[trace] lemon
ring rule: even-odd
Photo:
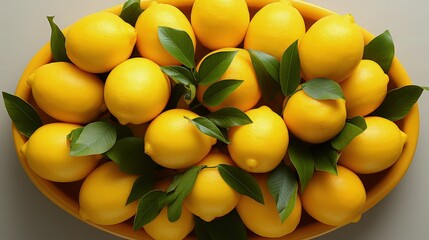
[[[309,28],[300,41],[299,46],[299,54],[303,76],[306,81],[314,78],[327,78],[335,81],[340,82],[347,78],[358,65],[363,56],[364,44],[364,40],[361,28],[355,23],[352,15],[348,14],[344,15],[331,15],[321,18]]]
[[[172,109],[162,113],[153,120],[147,128],[144,140],[145,144],[145,152],[158,164],[167,168],[178,169],[186,168],[191,166],[202,160],[210,151],[212,147],[216,142],[216,139],[202,133],[193,125],[189,119],[193,119],[199,116],[191,111],[183,109]]]
[[[325,224],[335,226],[343,226],[359,218],[362,213],[366,199],[366,192],[363,184],[357,175],[350,170],[341,166],[337,166],[338,176],[327,172],[320,171],[316,171],[304,190],[301,197],[304,210],[311,216],[318,221]]]
[[[279,0],[281,1],[271,3],[260,9],[255,15],[250,22],[244,42],[244,48],[262,51],[275,57],[279,60],[281,60],[284,51],[295,41],[303,36],[306,30],[303,18],[297,9],[292,6],[290,0]]]
[[[21,152],[26,159],[31,170],[41,177],[48,180],[56,182],[71,182],[83,179],[95,168],[102,155],[80,156],[70,156],[70,143],[66,136],[73,130],[82,126],[79,125],[67,123],[50,123],[42,126],[35,131],[21,148]]]
[[[72,25],[66,34],[65,46],[67,55],[74,64],[83,70],[93,73],[103,73],[112,70],[115,66],[129,58],[134,48],[136,40],[136,32],[133,26],[129,25],[118,16],[112,13],[106,12],[98,12],[84,17],[80,19]]]
[[[235,107],[243,111],[246,111],[254,107],[258,102],[261,97],[261,92],[256,75],[255,71],[253,67],[249,53],[246,50],[237,48],[223,48],[210,53],[201,60],[200,64],[208,56],[218,52],[233,51],[238,51],[230,65],[224,74],[220,77],[219,81],[230,79],[242,80],[243,81],[240,86],[236,89],[220,104],[216,106],[210,106],[204,105],[211,111],[215,111],[225,107]],[[200,85],[197,88],[196,96],[199,101],[203,103],[203,96],[205,92],[210,85]]]
[[[142,58],[131,58],[118,65],[109,74],[105,83],[104,94],[106,105],[110,112],[118,119],[121,124],[125,125],[129,123],[138,125],[150,121],[162,112],[167,103],[170,96],[170,82],[168,78],[161,70],[160,66],[148,59]]]
[[[180,62],[168,53],[161,44],[158,35],[158,27],[162,26],[184,31],[189,35],[193,43],[195,50],[196,43],[195,34],[189,21],[183,13],[177,8],[169,4],[163,4],[152,1],[149,6],[139,17],[136,23],[137,39],[136,47],[141,56],[152,60],[161,66],[170,65],[180,65]]]
[[[84,124],[96,120],[106,109],[103,93],[104,86],[102,81],[95,75],[82,71],[71,63],[61,62],[56,62],[43,65],[35,70],[28,78],[27,83],[31,88],[33,98],[39,107],[46,113],[52,117],[60,121],[80,124]]]
[[[340,156],[339,163],[357,173],[364,174],[376,173],[386,169],[394,164],[401,154],[403,149],[403,147],[407,140],[407,135],[399,129],[397,125],[393,122],[384,118],[373,116],[364,118],[368,127],[350,143],[344,148]]]
[[[191,12],[191,22],[196,35],[201,44],[209,49],[213,50],[228,47],[236,47],[243,41],[249,24],[250,18],[249,11],[245,0],[195,0]]]
[[[246,196],[242,196],[236,207],[237,211],[246,227],[254,233],[263,237],[274,238],[281,237],[293,232],[298,225],[300,221],[302,210],[301,202],[298,194],[296,198],[295,204],[292,211],[282,224],[276,204],[268,188],[267,183],[268,174],[259,174],[254,176],[262,192],[264,200],[264,204],[261,204]]]
[[[138,175],[130,175],[121,171],[116,163],[110,161],[98,167],[92,172],[88,176],[84,181],[79,192],[79,203],[80,207],[79,211],[79,215],[82,219],[96,224],[105,225],[114,225],[125,221],[135,215],[137,206],[137,201],[126,205],[127,200],[135,180],[138,178]]]
[[[194,187],[188,196],[184,199],[184,206],[191,212],[205,221],[209,222],[218,217],[224,216],[234,209],[238,202],[241,195],[233,190],[222,178],[217,168],[206,168],[201,170],[197,176]],[[205,157],[198,165],[206,165],[209,167],[214,167],[220,164],[224,164],[233,165],[233,162],[229,156],[218,151],[214,150]]]
[[[282,118],[266,106],[262,106],[245,112],[247,116],[251,119],[253,123],[245,125],[229,128],[228,135],[230,142],[228,149],[231,157],[238,166],[246,171],[256,173],[263,173],[273,170],[283,159],[286,153],[289,141],[288,130]]]
[[[366,116],[378,108],[383,101],[387,93],[387,86],[390,78],[384,72],[380,66],[375,62],[371,60],[361,60],[358,66],[347,79],[340,83],[343,92],[346,99],[346,106],[348,119],[357,116]]]
[[[346,118],[346,111],[345,102],[343,99],[331,100],[320,100],[314,99],[306,94],[302,89],[291,96],[287,102],[283,114],[283,118],[289,131],[293,133],[293,135],[306,142],[313,143],[322,143],[334,137],[341,131],[345,124]]]

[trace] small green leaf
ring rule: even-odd
[[[226,51],[222,52],[217,52],[206,57],[202,62],[199,68],[198,73],[198,80],[199,84],[204,85],[208,85],[220,79],[220,78],[225,72],[229,67],[232,62],[238,51]]]
[[[137,211],[134,219],[133,230],[137,230],[141,228],[148,223],[149,223],[159,215],[164,206],[166,197],[166,193],[162,191],[158,190],[152,190],[144,195],[138,202]]]
[[[17,96],[4,92],[2,92],[3,100],[7,111],[9,116],[17,129],[20,133],[27,137],[31,136],[33,132],[43,125],[42,121],[37,112],[29,103]]]
[[[302,142],[295,138],[290,138],[288,150],[288,154],[290,159],[297,171],[299,178],[301,186],[301,192],[303,192],[307,184],[312,177],[314,172],[314,161],[311,150],[311,146],[303,142]]]
[[[175,190],[177,187],[183,175],[184,174],[178,174],[174,176],[172,181],[168,187],[166,193],[169,193]]]
[[[285,51],[282,56],[280,64],[280,84],[282,92],[284,96],[290,96],[298,87],[301,80],[300,71],[300,61],[298,51],[298,40],[297,40],[289,46]]]
[[[206,222],[199,218],[195,216],[195,234],[198,240],[223,240],[227,239],[242,240],[247,240],[247,231],[245,226],[241,219],[236,210],[232,210],[231,212],[224,216],[217,218],[210,222]]]
[[[108,151],[115,143],[117,136],[115,126],[106,121],[99,121],[88,124],[83,129],[75,143],[70,145],[70,156],[84,156],[104,153]]]
[[[152,190],[155,182],[153,176],[151,175],[143,175],[134,181],[133,186],[127,200],[126,206],[127,205],[139,199]]]
[[[289,216],[292,212],[295,206],[298,189],[298,184],[296,184],[292,191],[292,194],[288,202],[286,207],[278,214],[280,214],[280,218],[282,222],[283,223]]]
[[[70,61],[66,53],[65,42],[65,37],[61,30],[54,22],[54,16],[47,16],[51,29],[51,33],[50,44],[51,52],[54,60],[58,62],[70,62]]]
[[[424,89],[422,87],[414,85],[407,85],[402,87],[394,89],[388,92],[383,102],[371,115],[383,117],[388,119],[392,121],[396,121],[401,119],[406,116],[417,101],[421,95]]]
[[[229,144],[230,143],[227,137],[227,135],[224,135],[215,124],[208,119],[204,117],[199,117],[192,119],[186,118],[189,120],[203,133],[207,135],[215,138],[227,144]]]
[[[376,37],[365,46],[364,50],[363,59],[369,59],[374,61],[379,64],[385,73],[388,73],[390,69],[395,53],[395,49],[391,34],[387,29],[386,31]]]
[[[223,128],[229,128],[231,127],[244,125],[252,123],[252,121],[245,113],[238,109],[233,107],[225,107],[209,114],[209,115],[205,116],[216,125]]]
[[[186,85],[194,84],[193,74],[192,74],[191,70],[182,66],[161,66],[161,70],[166,74],[174,81],[181,84]]]
[[[70,141],[70,145],[74,145],[81,134],[84,128],[85,127],[81,127],[77,128],[73,130],[67,135],[67,139],[71,140]]]
[[[169,100],[165,108],[165,110],[173,109],[176,108],[179,101],[181,97],[187,93],[188,91],[185,86],[180,84],[177,84],[172,88]]]
[[[332,139],[331,142],[332,147],[336,149],[337,150],[341,150],[345,148],[354,138],[363,132],[366,128],[366,123],[364,118],[360,116],[357,116],[347,121],[345,125],[339,134]]]
[[[189,35],[185,31],[171,28],[167,27],[160,26],[158,29],[158,35],[161,43],[166,51],[169,53],[177,60],[187,67],[192,69],[195,68],[194,52],[194,48],[192,40]]]
[[[301,85],[303,89],[304,92],[311,97],[315,99],[322,100],[328,100],[345,99],[341,88],[339,84],[333,80],[320,78],[316,78],[306,82]]]
[[[212,107],[220,105],[227,97],[243,83],[243,80],[237,80],[227,79],[229,80],[224,80],[216,82],[209,86],[204,93],[203,98],[203,103],[208,106],[212,106]]]
[[[268,54],[261,51],[255,50],[248,50],[249,54],[253,55],[253,57],[258,59],[258,60],[261,64],[265,72],[267,72],[270,77],[277,82],[279,82],[279,76],[280,62],[274,57]]]
[[[192,84],[185,86],[186,92],[184,96],[185,101],[188,105],[193,102],[196,96],[196,86]]]
[[[127,0],[124,4],[121,11],[120,16],[123,20],[133,26],[135,26],[135,24],[138,18],[143,11],[143,10],[140,5],[140,0]]]
[[[262,204],[264,204],[263,196],[260,188],[256,180],[247,172],[238,167],[232,166],[225,164],[219,164],[217,168],[221,176],[226,183],[232,188],[239,193],[247,196]]]
[[[314,165],[317,170],[331,173],[337,175],[337,163],[339,156],[338,152],[329,144],[321,144],[317,145],[313,145],[311,152],[313,156],[314,160]]]

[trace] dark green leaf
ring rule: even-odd
[[[313,157],[314,161],[314,165],[317,170],[331,173],[337,175],[337,163],[339,156],[338,152],[329,144],[321,144],[313,146],[312,151],[311,150]]]
[[[263,196],[260,188],[256,180],[247,172],[237,167],[224,164],[219,164],[217,168],[221,176],[226,183],[232,188],[239,193],[247,196],[262,204],[264,204]]]
[[[229,128],[231,127],[244,125],[252,123],[252,121],[245,113],[238,109],[233,107],[226,107],[213,112],[206,116],[206,117],[216,125],[223,128]]]
[[[185,101],[188,105],[192,102],[194,101],[196,94],[196,89],[195,85],[191,84],[186,86],[185,85],[186,91],[186,92],[184,96]]]
[[[169,193],[175,190],[177,187],[183,175],[184,174],[176,174],[173,178],[172,182],[170,184],[167,189],[166,193]]]
[[[177,84],[172,88],[171,92],[170,97],[165,109],[166,110],[172,109],[176,108],[179,101],[182,96],[186,94],[188,90],[186,89],[184,85],[178,84]]]
[[[417,101],[421,95],[424,89],[422,87],[414,85],[409,85],[394,89],[388,92],[384,100],[380,106],[370,115],[373,115],[383,117],[388,119],[392,121],[396,121],[401,119],[406,116]]]
[[[123,6],[121,11],[120,16],[123,20],[133,26],[135,26],[135,24],[138,18],[143,11],[143,10],[140,5],[140,0],[127,0]]]
[[[199,218],[195,216],[195,231],[196,237],[200,240],[226,240],[230,239],[237,240],[244,240],[248,239],[247,234],[246,228],[236,210],[232,210],[232,211],[223,217],[217,218],[210,222],[206,222]]]
[[[376,37],[365,46],[364,51],[363,59],[369,59],[374,61],[379,64],[385,73],[388,73],[390,69],[395,53],[395,49],[391,34],[387,29],[386,31]]]
[[[282,92],[284,96],[290,96],[298,87],[301,80],[300,71],[300,61],[298,51],[298,40],[297,40],[289,46],[285,51],[282,56],[280,64],[280,80],[279,80]]]
[[[278,214],[280,214],[280,218],[283,223],[289,216],[292,212],[295,206],[297,194],[298,188],[298,184],[296,184],[292,191],[292,195],[291,195],[286,207]]]
[[[187,119],[189,120],[203,133],[207,135],[215,138],[227,144],[229,144],[230,143],[227,137],[227,135],[224,135],[215,124],[208,119],[204,117],[199,117],[192,119]]]
[[[42,121],[35,109],[27,102],[19,97],[2,91],[3,100],[7,111],[9,116],[17,129],[20,133],[29,138],[33,132],[43,125]]]
[[[54,22],[54,16],[47,16],[51,29],[51,33],[50,44],[51,52],[54,60],[58,62],[70,62],[70,61],[66,53],[65,42],[65,37],[61,30]]]
[[[134,135],[132,131],[129,127],[125,125],[118,124],[116,125],[115,126],[117,134],[117,139],[121,139],[127,137],[133,137]]]
[[[290,159],[297,171],[301,185],[301,192],[303,192],[308,182],[313,175],[314,171],[314,160],[311,151],[311,146],[303,142],[302,142],[295,138],[291,138],[289,144],[288,150],[288,154]]]
[[[209,86],[204,93],[203,98],[203,103],[208,106],[217,106],[223,102],[227,97],[243,83],[243,80],[235,80],[227,79],[229,80],[224,80],[216,82]]]
[[[224,51],[222,52],[217,52],[206,57],[202,62],[199,68],[198,73],[198,79],[199,84],[204,85],[208,85],[220,79],[220,78],[225,72],[229,67],[234,58],[238,51]]]
[[[306,82],[301,85],[305,93],[311,97],[315,99],[322,100],[328,100],[345,99],[341,88],[339,84],[333,80],[320,78],[316,78]]]
[[[153,176],[151,175],[145,175],[140,177],[134,181],[133,186],[127,200],[126,206],[127,205],[139,199],[152,190],[155,182]]]
[[[258,60],[261,64],[265,72],[267,72],[270,77],[277,82],[279,82],[279,76],[280,62],[274,57],[268,54],[261,51],[255,50],[248,50],[249,54],[253,55],[253,57],[258,59]]]
[[[70,145],[70,156],[84,156],[88,155],[99,154],[107,152],[115,143],[117,136],[115,126],[106,121],[98,121],[86,125],[81,133],[75,143]]]
[[[363,132],[366,128],[366,123],[364,118],[360,116],[357,116],[347,121],[340,133],[331,140],[331,145],[337,150],[341,150],[345,148],[354,138]]]
[[[182,66],[163,66],[162,65],[161,70],[166,74],[174,81],[181,84],[186,85],[194,84],[193,74],[192,73],[189,69]]]
[[[195,68],[194,52],[194,48],[192,40],[188,34],[184,31],[167,27],[161,26],[158,29],[158,35],[161,43],[166,51],[169,53],[177,60],[187,67],[192,69]]]
[[[166,193],[162,191],[158,190],[154,190],[147,193],[139,200],[136,214],[134,219],[133,230],[137,230],[141,228],[145,225],[150,222],[157,217],[163,208],[165,203]]]

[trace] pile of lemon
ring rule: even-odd
[[[393,165],[400,155],[407,138],[394,122],[381,117],[369,116],[384,101],[388,88],[389,78],[378,64],[371,60],[363,60],[364,44],[363,33],[351,15],[330,15],[319,20],[308,28],[298,10],[287,0],[269,3],[251,16],[245,0],[195,0],[189,17],[172,5],[153,2],[140,14],[134,26],[113,13],[99,12],[80,19],[64,32],[66,53],[70,62],[54,62],[41,66],[27,80],[37,107],[53,118],[34,132],[21,150],[32,170],[43,178],[56,182],[69,182],[83,180],[79,195],[80,217],[95,224],[110,225],[126,221],[136,214],[138,201],[126,204],[134,183],[141,176],[123,172],[116,163],[99,154],[84,156],[70,156],[70,132],[95,121],[108,118],[115,124],[127,126],[144,141],[144,151],[160,168],[153,188],[167,191],[174,176],[193,166],[205,166],[197,175],[194,186],[183,201],[182,213],[177,221],[169,221],[167,207],[163,208],[157,217],[142,227],[153,239],[183,239],[194,230],[195,216],[208,223],[233,211],[237,212],[247,229],[262,237],[280,237],[292,232],[298,226],[303,210],[316,220],[329,225],[342,226],[358,219],[362,213],[366,199],[365,187],[357,174],[369,174],[379,172]],[[194,90],[196,106],[189,102],[189,97],[182,96],[175,107],[166,110],[174,85],[179,84],[164,73],[162,66],[177,66],[183,64],[165,49],[159,39],[159,27],[168,27],[186,32],[196,50],[204,55],[196,58],[200,61],[215,53],[237,51],[227,70],[213,84],[225,80],[240,80],[241,84],[219,104],[204,104],[204,93],[211,86],[199,84]],[[357,116],[364,117],[367,127],[342,150],[338,161],[337,174],[316,170],[304,189],[300,188],[287,219],[281,221],[275,200],[267,186],[268,175],[282,163],[294,170],[287,153],[289,144],[293,137],[309,145],[325,143],[339,134],[348,120]],[[261,88],[248,49],[255,50],[268,54],[280,61],[284,52],[297,40],[301,71],[301,84],[316,78],[330,79],[339,84],[345,99],[323,100],[312,98],[300,86],[289,96],[275,100],[284,105],[279,112],[263,101]],[[192,109],[201,108],[214,112],[227,107],[233,107],[245,113],[252,122],[227,128],[228,145],[202,132],[191,120],[201,116]],[[241,168],[252,175],[259,185],[264,200],[264,205],[239,193],[226,183],[216,167],[220,164],[225,164]]]

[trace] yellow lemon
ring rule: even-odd
[[[136,32],[134,27],[125,22],[118,16],[112,13],[106,12],[98,12],[82,18],[73,24],[67,32],[65,46],[68,58],[78,67],[88,72],[97,73],[103,73],[112,70],[115,66],[129,58],[134,48],[136,40]]]
[[[44,65],[35,70],[29,77],[27,82],[31,89],[33,97],[38,106],[46,113],[52,117],[60,121],[80,124],[84,124],[96,120],[98,116],[106,110],[103,93],[104,86],[102,81],[96,75],[85,72],[70,63],[62,62],[57,62]]]
[[[42,126],[35,131],[21,148],[21,152],[25,157],[29,166],[36,174],[45,179],[56,182],[71,182],[83,179],[95,168],[102,155],[80,156],[70,156],[70,142],[67,138],[67,135],[73,130],[80,127],[80,125],[65,123],[50,123]]]
[[[112,114],[118,119],[121,124],[125,125],[129,123],[138,125],[150,121],[162,112],[167,103],[170,96],[170,81],[163,73],[159,65],[148,59],[142,58],[132,58],[125,61],[113,69],[108,76],[105,84],[104,93],[105,100],[107,107]]]
[[[125,221],[135,215],[137,206],[137,201],[131,203],[126,205],[127,200],[135,180],[138,178],[138,175],[130,175],[122,172],[116,163],[110,161],[98,167],[92,172],[88,176],[84,181],[81,187],[79,195],[79,203],[80,207],[79,214],[81,218],[96,224],[105,225],[114,225]]]
[[[286,153],[289,141],[288,130],[282,118],[265,105],[258,108],[250,110],[244,113],[251,119],[253,123],[241,126],[233,127],[229,129],[228,134],[230,141],[228,148],[231,157],[239,167],[249,172],[258,173],[263,173],[273,170],[283,159]]]
[[[300,221],[302,210],[301,202],[299,196],[297,196],[293,210],[283,223],[281,221],[276,204],[268,188],[267,183],[268,174],[259,174],[254,176],[262,192],[264,200],[264,204],[261,204],[246,196],[242,196],[236,207],[237,211],[246,227],[254,233],[263,237],[274,238],[281,237],[293,232],[298,225]]]
[[[256,75],[251,60],[249,53],[246,50],[237,48],[223,48],[209,53],[201,62],[208,56],[217,52],[232,51],[238,51],[226,72],[220,77],[219,81],[221,80],[234,79],[243,81],[240,86],[231,93],[220,105],[214,106],[206,106],[211,111],[215,111],[225,107],[235,107],[243,111],[246,111],[254,107],[258,102],[261,97],[261,92]],[[203,103],[203,96],[209,85],[200,85],[197,88],[196,96],[199,101]]]
[[[335,81],[340,82],[347,78],[358,65],[363,56],[364,40],[361,28],[355,23],[352,15],[348,14],[344,15],[330,15],[320,19],[310,27],[299,43],[299,53],[302,73],[305,80],[309,80],[315,78],[327,78]]]
[[[250,18],[249,11],[245,0],[195,0],[191,12],[191,22],[196,35],[201,44],[209,49],[213,50],[228,47],[236,47],[243,41],[249,24]]]
[[[158,164],[165,167],[175,169],[180,169],[190,167],[203,159],[210,151],[212,147],[216,142],[216,139],[202,133],[193,125],[189,119],[193,119],[199,116],[191,111],[183,109],[172,109],[162,113],[153,120],[149,125],[146,131],[145,138],[145,152]]]
[[[305,24],[303,18],[297,9],[292,6],[290,0],[281,0],[281,1],[270,3],[259,10],[251,20],[249,26],[244,42],[244,48],[262,51],[275,57],[280,60],[285,50],[295,41],[303,36],[305,32]]]
[[[199,172],[194,186],[190,194],[184,199],[184,206],[191,212],[205,221],[209,222],[218,217],[224,216],[234,209],[238,202],[241,195],[231,188],[222,178],[217,168],[205,168]],[[230,157],[218,151],[211,151],[202,161],[197,164],[201,166],[206,165],[209,167],[214,167],[220,164],[234,165]]]
[[[343,92],[346,99],[346,106],[348,119],[357,116],[365,116],[369,114],[380,106],[384,99],[387,93],[387,86],[390,78],[384,72],[380,66],[375,62],[371,60],[361,60],[357,68],[353,71],[352,75],[340,83]]]
[[[391,121],[384,118],[372,116],[373,117],[366,117],[365,120],[368,128],[355,138],[344,148],[340,156],[339,163],[357,173],[364,174],[376,173],[386,169],[394,164],[401,154],[403,149],[403,147],[407,140],[407,135],[399,129],[397,125]]]
[[[168,27],[184,31],[189,35],[193,43],[195,49],[196,42],[194,33],[191,24],[184,14],[177,8],[169,4],[163,4],[152,1],[149,6],[139,17],[136,23],[137,39],[136,47],[141,56],[152,60],[161,66],[170,65],[178,65],[181,63],[173,57],[165,50],[160,41],[158,35],[158,27]]]
[[[318,221],[325,224],[335,226],[343,226],[359,218],[362,213],[366,199],[366,192],[363,184],[357,175],[350,170],[341,166],[337,166],[338,176],[327,172],[320,171],[316,171],[304,190],[301,197],[304,210],[311,216]]]
[[[345,102],[343,99],[331,100],[320,100],[314,99],[306,94],[303,90],[299,90],[289,98],[284,109],[283,118],[289,131],[294,135],[305,142],[314,143],[322,143],[334,137],[341,131],[345,124],[346,118],[346,111]]]

